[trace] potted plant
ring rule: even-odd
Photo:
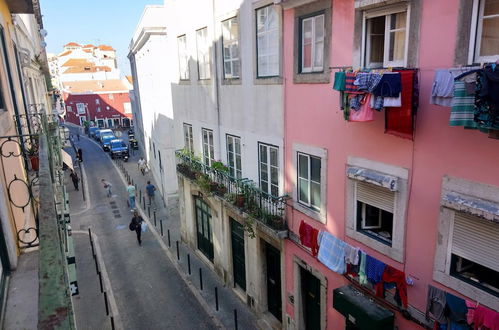
[[[39,169],[39,165],[38,144],[38,136],[34,136],[30,138],[29,145],[26,146],[25,149],[28,159],[29,158],[32,170],[34,171],[38,171]]]

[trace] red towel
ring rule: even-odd
[[[473,320],[474,325],[474,329],[481,329],[482,326],[486,327],[491,330],[499,330],[499,313],[489,309],[482,306],[479,306],[475,308]]]
[[[302,220],[300,224],[299,231],[300,238],[301,244],[307,247],[311,248],[313,256],[316,256],[318,252],[318,246],[317,242],[318,230],[306,223]]]
[[[413,139],[414,120],[415,110],[413,101],[414,89],[414,81],[416,73],[416,70],[394,70],[394,72],[400,72],[401,78],[401,86],[402,90],[401,95],[401,107],[385,107],[385,133],[394,135],[408,139]]]
[[[395,283],[401,301],[404,308],[407,308],[408,303],[407,298],[407,289],[406,278],[405,273],[394,268],[388,265],[387,264],[383,273],[381,281],[376,286],[376,295],[379,297],[384,297],[384,283]]]

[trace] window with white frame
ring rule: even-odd
[[[179,68],[180,80],[189,80],[189,59],[187,50],[186,35],[181,36],[177,37],[178,54],[179,60]]]
[[[473,41],[472,37],[472,49],[474,45],[474,63],[487,62],[494,62],[499,59],[499,1],[495,0],[483,0],[481,1],[475,0],[475,10],[477,13],[476,24],[473,25],[473,29],[476,29],[476,35]]]
[[[210,65],[209,46],[207,28],[204,28],[196,31],[197,58],[198,72],[198,78],[201,80],[206,79],[210,79],[211,74],[210,73]]]
[[[213,132],[212,130],[203,128],[202,130],[203,148],[203,158],[205,165],[210,166],[211,166],[212,162],[214,162],[214,149]]]
[[[124,104],[123,102],[124,109],[124,113],[127,114],[131,114],[132,112],[131,103],[129,102],[125,102]]]
[[[227,135],[226,139],[227,145],[227,153],[229,172],[230,175],[238,179],[242,178],[242,171],[241,148],[241,139],[238,137],[230,135]]]
[[[114,95],[112,94],[110,94],[108,95],[110,100],[114,100]]]
[[[223,56],[224,78],[227,79],[239,78],[240,74],[239,44],[239,25],[237,17],[232,18],[222,22],[222,36],[223,52]]]
[[[72,112],[72,107],[70,106],[66,106],[68,112]]]
[[[86,113],[85,108],[85,104],[83,103],[76,103],[77,113],[80,114],[84,114]]]
[[[101,112],[101,107],[99,106],[96,108],[96,112]]]
[[[95,99],[95,104],[98,105],[100,104],[100,100],[99,99]]]
[[[301,64],[300,71],[304,73],[313,72],[321,72],[324,68],[324,39],[325,33],[324,14],[322,14],[300,19],[300,26],[301,32],[300,36],[301,54]]]
[[[183,125],[184,141],[184,148],[191,153],[194,153],[193,140],[193,134],[192,125],[184,123]]]
[[[402,67],[406,66],[407,60],[407,50],[409,26],[409,13],[407,5],[403,5],[364,12],[364,62],[367,67]]]
[[[298,163],[297,165],[298,169],[298,202],[320,212],[321,204],[321,158],[302,153],[298,153],[297,157]]]
[[[257,77],[270,77],[279,75],[279,21],[275,5],[270,5],[256,10],[256,25],[257,47]]]
[[[265,144],[259,142],[259,170],[260,188],[265,192],[273,196],[279,196],[279,160],[278,162],[279,151],[278,147]]]
[[[395,204],[395,192],[388,189],[365,182],[357,181],[355,185],[356,221],[356,230],[375,239],[390,246],[392,245],[393,229],[393,216]]]

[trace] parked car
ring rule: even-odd
[[[89,130],[89,135],[92,139],[95,135],[95,133],[100,129],[97,127],[90,127]]]
[[[107,133],[102,136],[101,137],[101,145],[104,151],[109,151],[110,149],[110,142],[117,138],[113,135],[115,134],[107,134]]]
[[[106,134],[114,134],[112,130],[108,129],[100,129],[96,131],[94,135],[95,140],[101,142],[101,137]]]
[[[110,141],[110,152],[111,158],[122,158],[125,160],[123,161],[128,161],[129,155],[129,149],[127,145],[123,140],[119,139],[114,139]]]

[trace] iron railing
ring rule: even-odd
[[[287,196],[273,196],[263,191],[259,188],[249,179],[237,179],[231,176],[225,171],[208,166],[204,164],[197,158],[181,150],[175,151],[177,162],[177,172],[196,183],[203,191],[219,196],[244,212],[259,222],[274,230],[281,231],[286,230],[285,211],[285,205]]]

